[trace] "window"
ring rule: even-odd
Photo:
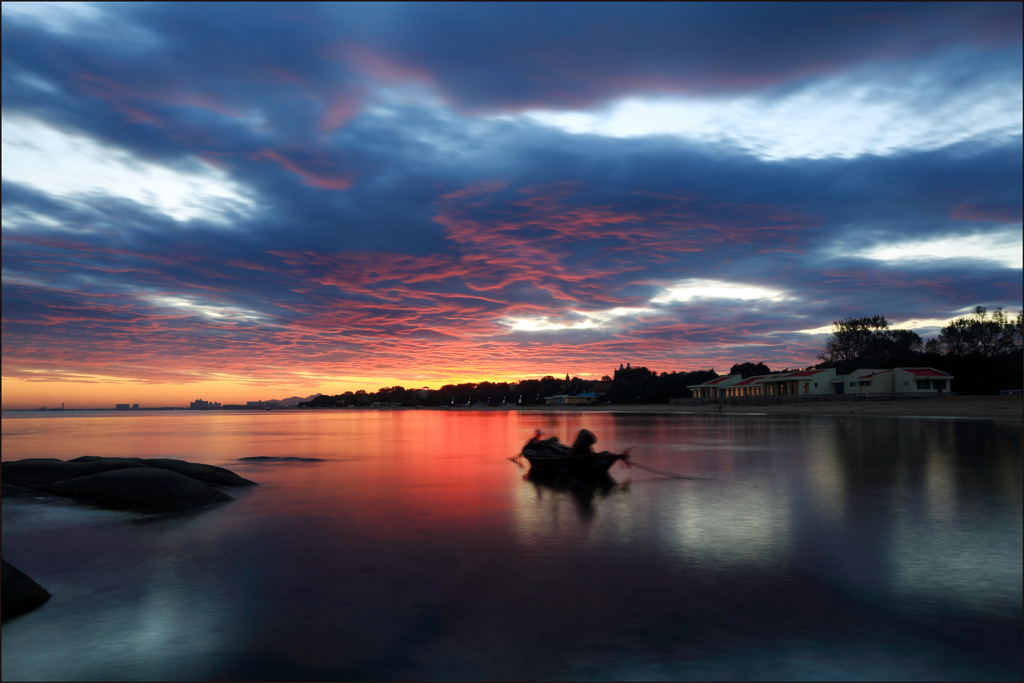
[[[917,389],[921,390],[925,390],[929,389],[929,382],[926,380],[918,380],[917,383]]]
[[[855,387],[857,386],[857,382],[855,381],[850,381],[849,384],[851,387]]]
[[[863,380],[859,381],[859,386],[871,386],[872,384],[872,380]]]

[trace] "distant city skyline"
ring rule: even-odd
[[[600,377],[624,361],[662,371],[719,370],[747,360],[784,368],[812,366],[834,319],[879,315],[926,338],[976,306],[1022,310],[1023,96],[1021,3],[325,3],[185,4],[159,3],[7,3],[3,5],[3,407],[187,404],[198,397],[239,404],[252,398],[556,376]]]

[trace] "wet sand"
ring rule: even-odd
[[[957,396],[937,398],[882,400],[817,401],[771,404],[745,403],[738,399],[735,403],[710,403],[698,405],[647,404],[591,406],[531,406],[518,408],[522,410],[596,411],[666,413],[750,413],[808,415],[847,415],[939,417],[1012,420],[1021,422],[1024,411],[1024,400],[1019,396]]]

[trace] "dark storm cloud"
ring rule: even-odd
[[[950,88],[974,73],[962,66],[990,70],[1013,60],[1019,50],[1021,9],[1018,3],[865,4],[687,3],[499,3],[202,4],[151,3],[119,7],[101,6],[102,17],[76,23],[77,34],[53,33],[25,19],[4,18],[4,107],[24,108],[81,126],[96,136],[130,137],[152,153],[169,152],[175,140],[229,149],[242,130],[223,140],[215,122],[258,108],[268,124],[243,131],[250,145],[256,138],[273,145],[306,140],[341,126],[367,103],[375,86],[416,84],[438,91],[455,109],[500,111],[532,108],[587,108],[620,96],[648,92],[747,92],[780,87],[867,64],[886,64],[953,52],[960,67],[947,75]],[[114,132],[103,114],[112,109],[154,129],[140,136],[146,126]],[[43,80],[60,90],[45,97],[27,76]],[[123,39],[110,41],[110,24]]]
[[[984,4],[762,3],[507,3],[498,4],[426,3],[408,7],[385,5],[331,8],[343,22],[360,28],[344,37],[364,45],[393,71],[420,72],[437,83],[456,106],[471,109],[519,109],[533,107],[582,108],[620,95],[646,91],[711,92],[745,91],[779,85],[868,62],[884,62],[924,56],[949,46],[999,47],[1019,42],[1020,6]]]

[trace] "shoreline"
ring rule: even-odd
[[[466,411],[579,412],[598,412],[672,414],[697,414],[701,413],[736,414],[907,417],[994,420],[1024,422],[1024,400],[1019,396],[947,396],[932,398],[829,400],[794,400],[774,402],[764,399],[710,399],[705,403],[680,404],[531,405],[475,406],[391,406],[385,407],[365,406],[341,408],[275,408],[273,412],[310,410],[314,411],[413,410]],[[66,411],[4,410],[6,417],[14,417],[61,414]],[[216,414],[217,410],[191,411],[187,409],[172,409],[166,411],[181,414]],[[252,414],[263,413],[263,409],[240,409],[227,412]],[[97,410],[114,414],[130,414],[142,411]],[[88,412],[82,408],[65,412]],[[159,412],[163,409],[149,409],[150,412]]]
[[[770,404],[744,403],[741,398],[733,402],[707,403],[698,405],[654,404],[631,404],[592,406],[520,406],[515,410],[528,411],[575,412],[693,413],[795,415],[958,418],[963,419],[991,419],[1021,422],[1024,417],[1024,401],[1018,396],[958,396],[954,397],[910,399],[839,401],[816,401]]]

